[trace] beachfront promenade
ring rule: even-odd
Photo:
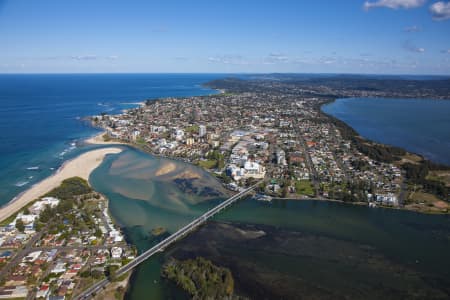
[[[146,251],[124,266],[117,270],[114,276],[119,277],[126,273],[157,253],[162,251],[167,247],[173,243],[191,232],[204,223],[209,219],[241,198],[253,191],[262,181],[262,180],[222,202],[220,204],[209,210],[165,239]],[[88,299],[105,287],[110,283],[109,279],[107,278],[98,282],[86,290],[73,299]]]

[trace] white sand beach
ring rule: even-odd
[[[61,184],[65,179],[77,176],[88,180],[89,176],[93,170],[99,166],[107,154],[115,154],[120,153],[122,149],[114,147],[100,149],[94,150],[84,153],[77,157],[63,164],[57,172],[51,176],[41,181],[22,193],[13,200],[0,209],[0,221],[2,221],[10,216],[32,201],[40,197]]]
[[[104,141],[103,136],[106,132],[102,132],[92,137],[85,140],[83,141],[88,144],[99,145],[122,145],[120,144],[124,145],[127,144],[122,142],[116,141]]]

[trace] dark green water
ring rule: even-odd
[[[243,223],[264,224],[303,232],[372,246],[384,256],[397,263],[425,273],[448,278],[450,274],[450,263],[447,256],[450,251],[450,218],[446,216],[426,215],[403,211],[380,209],[326,202],[274,200],[271,204],[247,199],[240,202],[215,218],[220,221]],[[126,230],[129,240],[136,245],[141,252],[155,243],[157,238],[151,236],[150,229],[161,226],[172,232],[220,201],[220,197],[205,197],[201,192],[201,187],[207,187],[223,192],[220,184],[209,174],[188,164],[157,158],[128,148],[121,154],[109,157],[91,176],[90,181],[95,189],[105,194],[110,200],[110,208],[114,217]],[[161,257],[155,257],[138,268],[134,275],[127,299],[179,299],[183,297],[177,289],[160,280]],[[198,189],[194,191],[180,188],[179,178],[198,178],[193,180]],[[287,271],[296,272],[300,266],[284,262],[282,256],[271,264],[278,265]],[[162,175],[159,171],[173,163],[170,173]],[[311,272],[311,281],[315,275]]]

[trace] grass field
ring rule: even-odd
[[[314,196],[314,192],[313,187],[310,181],[308,180],[298,180],[300,181],[296,181],[295,185],[296,191],[297,194],[301,195]]]
[[[448,186],[450,186],[450,171],[430,171],[427,177],[427,179],[432,180],[440,181],[445,183]]]
[[[217,165],[217,160],[200,160],[198,163],[199,166],[207,169],[211,169],[216,167]]]
[[[416,210],[424,212],[435,213],[439,212],[440,213],[447,213],[450,207],[448,203],[439,199],[435,195],[427,193],[421,192],[414,192],[409,195],[405,206],[410,209]]]

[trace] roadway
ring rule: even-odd
[[[170,236],[144,252],[133,260],[116,271],[115,276],[118,277],[128,272],[143,262],[157,253],[162,251],[171,244],[183,237],[204,223],[210,218],[249,193],[263,181],[261,180],[250,187],[234,195],[213,208],[209,210],[188,224],[184,226]],[[96,283],[73,299],[88,299],[105,287],[110,283],[109,279],[107,278]]]

